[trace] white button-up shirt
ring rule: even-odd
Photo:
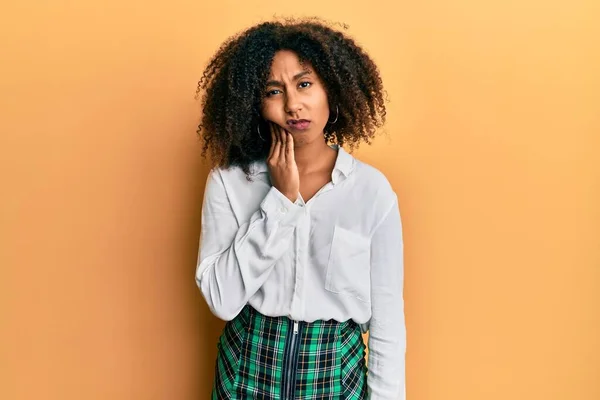
[[[371,400],[404,398],[406,342],[403,295],[403,250],[402,229],[397,197],[385,176],[375,168],[357,160],[340,146],[334,146],[338,153],[331,180],[306,202],[300,196],[294,204],[271,184],[267,166],[264,161],[251,164],[252,180],[248,181],[244,172],[238,167],[213,169],[208,176],[202,212],[202,227],[196,281],[212,312],[222,320],[232,320],[247,303],[266,316],[287,316],[294,320],[311,321],[334,319],[338,321],[353,320],[369,331],[368,384]]]

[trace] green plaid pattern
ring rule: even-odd
[[[286,400],[282,384],[285,372],[284,363],[287,359],[285,355],[288,336],[293,334],[290,320],[285,317],[266,317],[247,305],[235,319],[227,323],[218,343],[218,353],[212,399],[217,400],[231,399],[240,400],[258,399],[263,400]],[[291,380],[293,400],[321,400],[330,399],[361,400],[367,398],[365,348],[359,326],[352,321],[340,322],[329,320],[310,323],[299,322],[297,359],[292,360],[296,368],[296,373]]]

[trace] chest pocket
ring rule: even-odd
[[[330,253],[328,261],[325,286],[326,290],[334,293],[348,295],[364,302],[370,302],[370,240],[366,237],[346,229],[336,226],[334,230]]]

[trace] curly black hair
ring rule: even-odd
[[[261,117],[260,110],[272,61],[276,52],[280,50],[290,50],[296,53],[301,63],[308,62],[322,80],[326,91],[330,109],[338,109],[337,120],[333,125],[327,124],[325,131],[325,142],[339,144],[352,150],[363,141],[369,145],[377,130],[384,124],[386,114],[383,85],[379,70],[373,61],[355,41],[328,23],[317,18],[289,19],[261,23],[227,39],[209,61],[198,84],[196,97],[203,91],[202,104],[203,114],[197,132],[203,140],[202,157],[208,152],[214,166],[223,167],[240,166],[248,176],[251,162],[265,159],[269,152],[272,138],[262,139],[256,131],[269,132],[268,124]]]

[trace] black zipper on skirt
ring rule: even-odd
[[[282,371],[282,400],[293,400],[295,395],[295,389],[296,377],[300,343],[300,332],[301,322],[290,320],[290,328],[286,340],[283,363],[284,363]]]

